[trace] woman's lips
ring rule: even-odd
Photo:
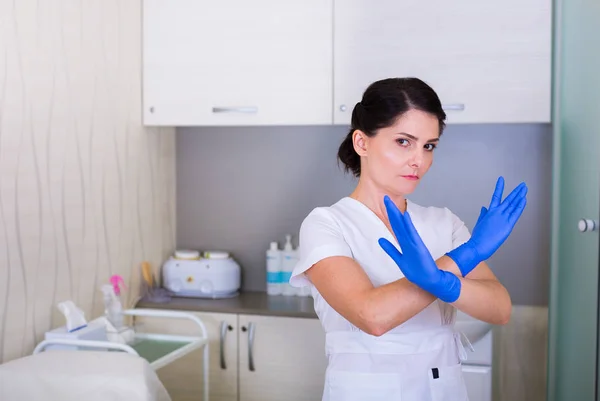
[[[418,180],[419,178],[418,176],[414,175],[402,175],[403,178],[410,180]]]

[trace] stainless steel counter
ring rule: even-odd
[[[314,308],[312,297],[285,296],[280,295],[276,296],[270,296],[265,292],[243,292],[238,296],[233,298],[219,299],[179,298],[173,298],[169,303],[156,303],[141,301],[135,306],[138,308],[147,308],[222,313],[248,314],[274,316],[296,317],[307,318],[317,318]]]

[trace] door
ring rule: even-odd
[[[600,205],[600,86],[600,2],[596,0],[556,0],[555,63],[554,70],[555,100],[553,122],[555,152],[553,164],[551,284],[550,289],[549,322],[548,401],[597,400],[598,362],[598,347],[599,239],[598,230],[592,231],[591,224],[579,224],[582,218],[598,221]]]
[[[325,334],[318,319],[244,315],[239,315],[239,391],[239,401],[314,401],[322,398],[327,360],[325,354]]]
[[[143,7],[143,81],[144,124],[149,125],[186,126],[245,125],[299,125],[331,123],[332,85],[332,0],[281,1],[277,0],[215,0],[144,0]]]
[[[511,0],[497,1],[463,0],[457,2],[445,0],[380,0],[375,3],[370,0],[336,0],[334,4],[334,123],[347,125],[350,121],[352,110],[369,84],[382,78],[414,76],[424,80],[434,88],[440,97],[450,123],[550,122],[551,60],[551,0]]]
[[[238,397],[237,390],[238,358],[237,318],[237,314],[201,313],[194,313],[204,323],[208,333],[209,341],[209,397],[211,401],[237,401]],[[199,349],[165,366],[156,372],[169,393],[173,401],[201,401],[203,396],[202,376],[203,374],[202,349]],[[143,332],[152,333],[188,335],[197,335],[198,329],[193,322],[180,320],[149,318],[136,318],[136,330]]]

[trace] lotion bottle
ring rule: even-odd
[[[286,240],[283,251],[282,274],[282,291],[283,295],[292,296],[297,294],[298,292],[296,288],[291,286],[289,283],[290,278],[297,262],[297,250],[293,249],[291,241],[291,235],[286,235]]]
[[[270,242],[270,248],[266,252],[266,269],[267,291],[267,295],[280,295],[282,292],[282,285],[281,281],[282,271],[282,251],[278,249],[278,242]]]

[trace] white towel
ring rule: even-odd
[[[147,361],[141,357],[121,352],[81,351],[57,351],[48,351],[14,360],[0,365],[0,401],[42,401],[47,400],[80,401],[171,401],[167,391]]]

